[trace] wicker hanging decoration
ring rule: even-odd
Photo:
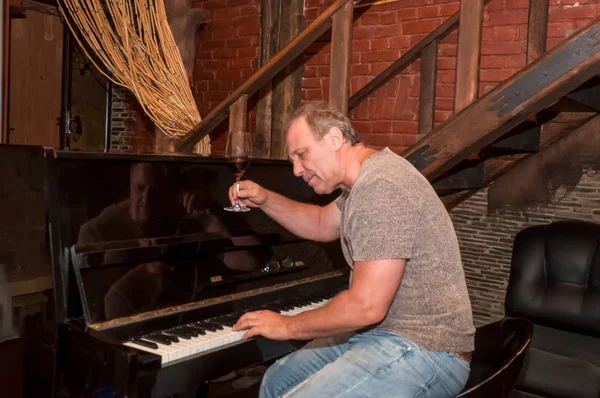
[[[92,62],[113,83],[127,88],[134,94],[148,116],[163,133],[172,138],[181,138],[200,122],[201,118],[192,94],[182,59],[169,26],[163,0],[59,0],[58,4],[71,31],[81,47]],[[210,154],[210,138],[207,136],[195,146],[195,152],[204,155]]]

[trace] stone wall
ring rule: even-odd
[[[504,300],[509,275],[513,240],[516,233],[528,226],[543,224],[566,219],[578,219],[600,223],[600,176],[588,173],[573,191],[553,201],[547,206],[522,213],[502,211],[497,214],[487,214],[487,189],[480,192],[450,211],[458,237],[476,324],[480,325],[500,319],[504,316]]]

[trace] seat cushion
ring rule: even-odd
[[[517,390],[544,397],[563,398],[579,397],[584,398],[591,397],[596,398],[600,397],[600,339],[592,337],[541,326],[535,325],[532,342],[517,384]]]

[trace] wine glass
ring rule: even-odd
[[[226,149],[226,160],[229,167],[235,175],[236,181],[236,187],[239,192],[239,181],[249,165],[253,150],[252,138],[250,132],[244,131],[229,131]],[[242,208],[239,204],[239,200],[236,200],[235,206],[225,207],[224,210],[235,212],[246,212],[251,210],[248,208]]]

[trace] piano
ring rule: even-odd
[[[7,152],[23,152],[41,180],[46,208],[48,240],[53,273],[54,313],[57,324],[54,392],[57,397],[164,397],[191,391],[221,376],[259,364],[266,364],[301,347],[304,341],[274,341],[261,337],[241,340],[242,332],[233,332],[231,327],[244,312],[267,309],[291,315],[319,307],[348,286],[349,272],[342,255],[339,242],[319,243],[304,240],[288,232],[257,208],[245,213],[229,213],[222,208],[229,205],[227,191],[235,179],[224,158],[169,154],[161,155],[71,152],[39,147],[0,146],[0,156]],[[254,159],[243,177],[299,201],[324,205],[335,199],[335,194],[327,196],[316,195],[304,181],[293,176],[291,164],[287,161]]]

